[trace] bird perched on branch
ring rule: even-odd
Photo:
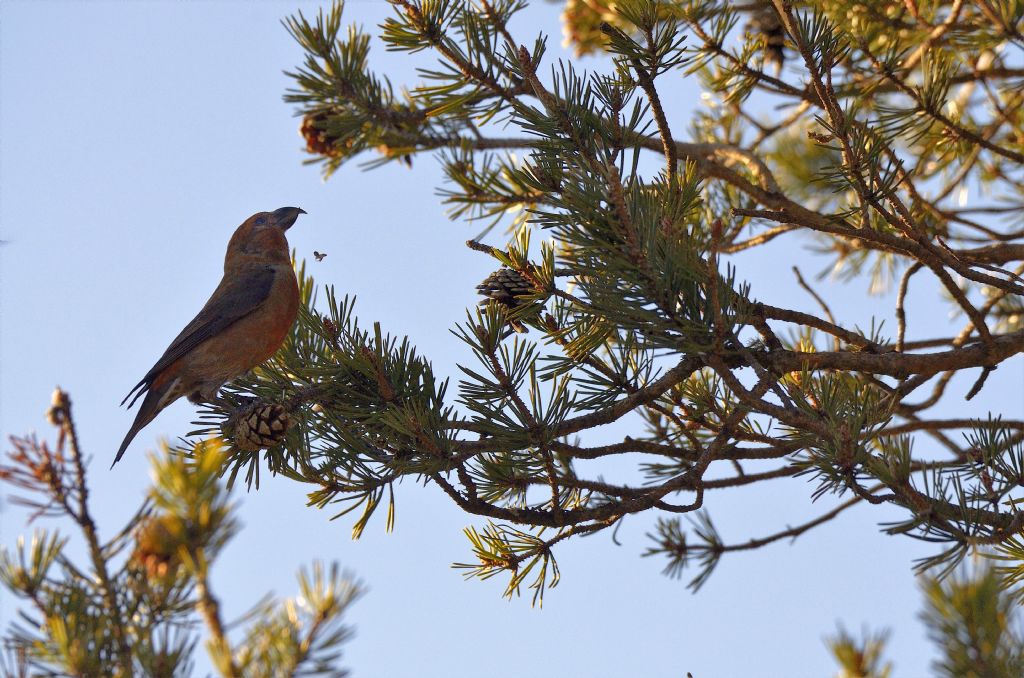
[[[171,343],[162,356],[125,398],[122,405],[130,398],[129,408],[141,397],[145,396],[136,417],[117,453],[114,464],[120,459],[136,434],[156,417],[159,412],[183,395],[194,403],[211,400],[223,384],[245,373],[274,354],[287,336],[296,319],[299,302],[298,285],[291,263],[285,232],[304,211],[296,207],[283,207],[272,212],[257,212],[237,228],[228,244],[222,280],[200,312]]]

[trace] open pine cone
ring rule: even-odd
[[[354,142],[350,139],[340,142],[321,127],[328,117],[327,111],[308,114],[304,117],[300,126],[300,134],[306,142],[306,151],[310,154],[333,158],[340,158],[349,154]]]
[[[748,32],[763,35],[764,43],[764,51],[763,56],[765,66],[772,65],[777,75],[781,72],[785,58],[784,48],[786,35],[778,16],[770,6],[766,5],[753,11],[745,28]]]
[[[145,519],[136,530],[135,537],[136,543],[132,555],[132,561],[145,570],[151,578],[163,578],[174,575],[181,561],[177,554],[181,541],[170,524],[170,520],[165,516],[158,516]]]
[[[478,293],[488,298],[479,303],[484,305],[493,301],[505,306],[510,311],[520,308],[524,300],[517,298],[523,296],[535,294],[536,290],[533,284],[524,276],[518,272],[508,267],[503,267],[487,277],[477,288]],[[517,319],[510,319],[509,324],[515,331],[520,333],[528,331],[524,325]]]
[[[235,446],[242,450],[251,451],[272,447],[282,442],[292,422],[285,406],[275,403],[258,405],[243,416],[239,418],[234,428],[233,435]]]
[[[531,282],[519,273],[511,268],[503,267],[488,276],[477,288],[478,293],[488,298],[496,301],[512,309],[516,308],[521,301],[515,297],[533,294],[535,290]]]

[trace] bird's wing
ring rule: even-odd
[[[122,405],[131,398],[130,408],[163,370],[210,338],[215,336],[259,307],[268,297],[276,275],[274,269],[269,267],[258,267],[240,274],[224,277],[203,308],[172,342],[158,361],[122,401]]]

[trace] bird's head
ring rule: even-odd
[[[290,263],[289,247],[284,232],[292,226],[300,214],[305,214],[303,209],[295,207],[283,207],[271,212],[260,212],[253,215],[237,228],[228,245],[225,261],[225,268],[248,263]]]

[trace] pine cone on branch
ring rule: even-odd
[[[479,303],[483,305],[493,302],[503,305],[509,312],[521,309],[525,301],[522,297],[533,295],[538,291],[532,282],[516,270],[507,267],[503,267],[490,275],[481,283],[477,287],[478,293],[488,298]],[[527,331],[524,325],[517,319],[509,318],[509,325],[517,332],[523,333]]]
[[[351,140],[341,144],[324,129],[323,125],[329,116],[326,110],[305,115],[300,126],[300,134],[306,142],[306,151],[310,154],[333,158],[341,158],[347,155],[353,144]]]
[[[520,305],[522,300],[515,298],[520,296],[531,295],[536,291],[533,285],[526,277],[511,268],[504,267],[489,275],[484,281],[477,286],[478,293],[490,299],[498,302],[506,306],[512,311]],[[487,304],[486,300],[480,304]]]
[[[234,426],[233,435],[234,444],[239,449],[246,451],[254,451],[275,446],[282,442],[288,429],[292,425],[292,420],[285,406],[275,403],[258,403],[247,412],[238,418]]]
[[[622,28],[625,24],[614,11],[611,0],[567,0],[562,13],[562,30],[564,38],[563,46],[573,46],[576,56],[580,56],[592,53],[604,46],[607,40],[600,28],[602,22],[607,22]]]
[[[766,4],[763,8],[753,11],[745,28],[747,32],[761,36],[764,42],[763,55],[763,62],[766,68],[769,65],[773,66],[777,77],[781,72],[785,59],[784,48],[786,35],[780,20],[774,9]]]
[[[175,574],[181,562],[177,552],[182,540],[171,525],[172,520],[165,516],[150,517],[142,522],[137,529],[135,535],[136,544],[131,557],[133,562],[146,571],[149,577],[156,579],[162,579]]]

